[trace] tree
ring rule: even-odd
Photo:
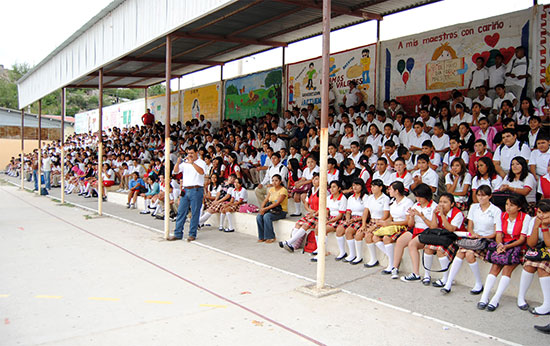
[[[267,75],[264,82],[266,89],[267,89],[271,86],[275,86],[275,89],[280,88],[282,81],[282,72],[281,68],[276,70],[270,71]]]
[[[166,89],[165,85],[161,84],[157,84],[148,88],[148,96],[154,96],[161,95],[166,93]]]
[[[229,85],[226,90],[226,93],[229,95],[238,95],[238,90],[236,86],[234,85]]]

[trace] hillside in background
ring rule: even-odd
[[[0,107],[15,109],[19,109],[18,103],[17,88],[16,81],[28,72],[31,68],[27,63],[21,64],[14,64],[11,69],[7,69],[0,65]],[[66,116],[73,116],[77,113],[98,108],[98,89],[84,89],[66,88],[67,103]],[[104,89],[104,106],[108,106],[117,103],[138,99],[144,97],[144,89],[124,89]],[[61,115],[61,89],[48,95],[42,99],[42,114]],[[165,86],[160,84],[148,88],[148,95],[153,96],[165,93]],[[31,112],[38,113],[38,104],[36,103],[31,106]]]

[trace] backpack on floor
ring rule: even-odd
[[[310,231],[305,238],[305,244],[302,252],[305,253],[303,252],[313,253],[317,248],[316,240],[315,237],[315,233],[314,231]]]

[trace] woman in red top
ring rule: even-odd
[[[308,230],[316,227],[318,220],[319,198],[319,173],[313,173],[312,186],[306,197],[304,199],[304,207],[306,210],[306,215],[297,222],[292,230],[290,240],[279,242],[279,246],[286,249],[287,251],[292,252],[301,245],[301,239],[306,235]],[[292,159],[289,161],[296,160],[297,159]]]
[[[505,208],[506,212],[502,213],[501,217],[497,222],[496,228],[497,230],[496,238],[497,248],[497,253],[502,253],[515,247],[522,247],[525,243],[530,221],[530,216],[523,211],[528,207],[524,197],[516,194],[507,197]],[[500,299],[509,284],[512,272],[517,267],[519,263],[515,264],[504,265],[493,263],[485,282],[484,291],[480,300],[477,305],[478,309],[483,310],[487,308],[488,311],[493,311],[498,308]],[[497,277],[502,271],[502,276],[495,294],[489,302],[489,297],[491,290],[496,282]]]

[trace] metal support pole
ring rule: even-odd
[[[381,56],[380,31],[381,33],[380,27],[381,21],[377,19],[377,30],[376,53],[376,71],[375,69],[376,77],[375,94],[374,105],[378,105],[378,100],[382,94],[381,75],[382,67]]]
[[[321,113],[320,149],[320,177],[319,200],[318,246],[317,250],[318,254],[316,287],[320,290],[325,286],[325,263],[326,245],[325,241],[326,235],[326,228],[327,212],[326,208],[327,196],[327,181],[328,133],[328,117],[329,95],[329,65],[330,43],[330,33],[331,5],[330,0],[323,0],[323,35],[322,58]]]
[[[286,62],[286,47],[282,47],[282,79],[281,86],[282,84],[281,91],[282,89],[281,96],[281,117],[282,117],[287,107],[287,89],[286,78],[287,80],[285,64]]]
[[[148,88],[145,88],[144,91],[144,103],[145,101],[144,108],[145,108],[144,111],[147,112],[148,106]]]
[[[103,200],[103,143],[102,131],[103,123],[103,67],[99,71],[99,93],[98,97],[99,101],[99,124],[98,135],[98,179],[97,183],[98,201],[98,215],[102,216]]]
[[[24,187],[24,109],[21,109],[21,163],[20,171],[21,179],[21,188],[23,191]]]
[[[220,81],[223,81],[223,67],[225,66],[221,65],[220,66]]]
[[[172,40],[169,34],[166,38],[166,61],[165,65],[166,91],[166,108],[165,131],[165,156],[164,154],[165,174],[164,209],[164,231],[165,239],[168,239],[170,233],[169,222],[170,206],[169,191],[171,180],[170,153],[171,146],[170,135],[170,121],[171,99],[171,91],[170,84],[172,69],[171,63],[172,55]]]
[[[61,149],[61,160],[60,164],[61,174],[61,204],[65,203],[65,192],[64,194],[65,188],[65,164],[64,141],[64,123],[66,114],[66,89],[62,87],[61,94]]]
[[[178,99],[178,120],[184,123],[183,119],[182,110],[182,100],[180,96],[181,92],[180,93],[181,87],[181,77],[178,77],[178,82],[177,86],[178,94],[177,101]]]
[[[41,179],[42,160],[41,143],[42,139],[41,134],[41,115],[42,111],[41,98],[38,102],[38,170],[37,174],[38,188],[38,194],[40,195],[41,190],[42,186]]]

